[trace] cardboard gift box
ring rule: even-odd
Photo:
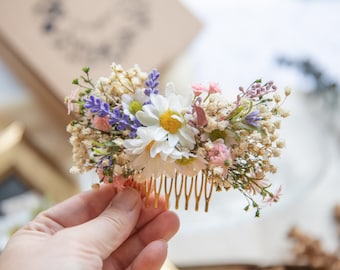
[[[24,128],[20,123],[14,122],[6,128],[0,131],[0,188],[6,186],[5,181],[9,179],[7,175],[15,175],[14,181],[15,180],[19,179],[19,182],[29,190],[33,190],[44,196],[53,202],[59,202],[78,192],[79,189],[75,181],[72,181],[69,177],[58,170],[58,165],[51,160],[36,146],[24,132]],[[17,189],[18,184],[13,182],[12,184],[7,183],[8,189],[7,188],[8,194],[4,195],[11,195],[10,192]]]
[[[200,28],[200,22],[176,0],[111,0],[101,1],[99,6],[97,1],[63,0],[1,0],[0,5],[0,55],[14,72],[41,101],[47,110],[56,116],[56,121],[64,125],[69,121],[64,104],[64,97],[69,94],[73,87],[71,81],[81,73],[81,68],[85,66],[91,66],[91,76],[95,80],[101,75],[108,75],[111,62],[120,63],[126,68],[138,63],[145,72],[155,67],[160,68],[176,57],[192,40]]]

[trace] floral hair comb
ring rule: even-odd
[[[192,85],[192,95],[187,98],[176,93],[174,85],[170,83],[166,85],[164,95],[158,90],[160,73],[155,69],[148,74],[141,71],[137,65],[126,71],[120,65],[112,64],[112,71],[109,77],[102,77],[94,85],[89,75],[89,68],[83,68],[84,75],[72,82],[79,87],[65,100],[68,105],[68,111],[74,113],[77,118],[68,125],[67,130],[71,135],[70,141],[73,146],[73,155],[74,165],[70,171],[74,173],[80,173],[94,169],[98,176],[98,182],[92,186],[98,188],[100,183],[111,183],[118,191],[127,186],[133,186],[143,194],[147,206],[152,194],[154,207],[158,207],[159,197],[164,196],[167,206],[174,199],[176,209],[180,207],[180,202],[184,199],[184,208],[188,210],[191,197],[195,202],[195,211],[199,210],[200,200],[204,201],[206,212],[214,191],[237,189],[244,195],[248,203],[245,210],[253,206],[258,217],[260,208],[254,197],[259,196],[266,202],[276,202],[279,198],[280,188],[274,194],[270,190],[271,184],[266,178],[266,173],[276,173],[276,168],[271,162],[271,158],[280,156],[280,149],[284,147],[284,142],[280,140],[277,131],[280,127],[280,120],[289,114],[280,107],[290,93],[290,89],[286,89],[284,101],[276,92],[277,88],[272,82],[262,84],[261,80],[257,80],[246,89],[241,87],[235,101],[231,102],[225,99],[218,84],[212,82],[208,86],[197,84]]]

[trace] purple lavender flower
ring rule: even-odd
[[[259,112],[260,111],[256,110],[252,112],[245,117],[245,120],[248,125],[256,127],[258,127],[261,125],[257,122],[263,119],[260,117],[259,116]]]
[[[246,96],[252,99],[259,98],[263,97],[262,96],[267,94],[271,92],[275,92],[277,89],[276,85],[271,81],[262,85],[261,80],[257,80],[246,90],[245,91],[243,87],[240,87],[239,90]]]
[[[87,109],[91,109],[89,110],[93,113],[97,113],[99,117],[104,117],[110,114],[111,114],[110,109],[110,107],[108,103],[104,102],[99,98],[97,98],[91,95],[88,99],[84,99],[85,103],[84,107]]]
[[[121,131],[130,130],[129,137],[135,137],[137,129],[141,124],[136,120],[131,120],[129,115],[125,114],[121,111],[119,107],[114,108],[112,112],[108,103],[104,102],[99,98],[93,97],[95,96],[91,96],[87,99],[84,99],[85,103],[84,107],[87,109],[90,109],[91,112],[96,114],[100,117],[104,117],[108,115],[109,117],[109,125],[116,126],[116,130]]]
[[[109,123],[112,125],[117,125],[117,130],[122,131],[128,129],[129,125],[130,127],[130,121],[131,123],[129,116],[121,112],[122,111],[118,108],[115,108],[111,114],[110,115]]]
[[[113,112],[110,113],[109,124],[113,125],[117,124],[120,121],[121,117],[121,110],[120,112],[119,108],[114,108]]]
[[[129,136],[133,139],[136,135],[136,132],[138,127],[142,125],[140,123],[137,119],[131,120],[129,115],[123,113],[119,108],[115,108],[111,114],[110,112],[110,116],[109,123],[112,125],[116,125],[116,129],[119,131],[128,130],[130,130]]]
[[[159,93],[159,89],[157,87],[159,84],[158,78],[160,77],[160,73],[156,70],[158,69],[153,69],[151,73],[148,76],[148,80],[146,80],[145,84],[147,87],[144,92],[145,94],[145,95],[149,96],[152,94],[157,94]]]
[[[130,138],[133,138],[137,136],[137,130],[139,126],[140,128],[141,124],[138,120],[139,119],[135,118],[132,125],[130,127],[130,135],[129,133]]]
[[[109,169],[112,165],[113,163],[113,159],[112,155],[108,155],[101,157],[98,162],[98,166],[97,167],[102,169],[105,170]]]
[[[128,129],[130,127],[131,123],[129,115],[125,114],[122,114],[122,116],[118,123],[117,128],[117,130],[122,131]]]

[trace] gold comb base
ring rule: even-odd
[[[185,202],[184,207],[185,210],[189,210],[190,199],[191,199],[193,194],[195,206],[195,211],[199,211],[201,198],[204,200],[204,211],[208,213],[211,196],[214,186],[213,181],[210,180],[207,173],[203,173],[196,176],[185,176],[178,174],[174,177],[168,177],[163,175],[157,178],[152,178],[143,184],[138,184],[135,182],[131,186],[137,189],[143,195],[144,199],[145,207],[150,207],[151,205],[155,208],[158,208],[159,202],[161,198],[165,198],[165,204],[166,208],[170,208],[170,203],[174,198],[175,202],[175,210],[180,208],[181,197],[184,197]],[[151,201],[152,194],[154,199]]]

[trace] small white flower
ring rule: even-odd
[[[147,151],[145,151],[134,160],[132,164],[134,169],[138,171],[138,170],[142,170],[141,171],[138,178],[139,179],[143,182],[148,179],[152,177],[157,178],[161,176],[161,175],[165,175],[169,177],[174,177],[176,172],[175,167],[174,160],[169,159],[165,161],[158,155],[153,158],[151,158]]]
[[[127,94],[123,94],[121,97],[122,104],[124,113],[130,116],[130,119],[134,119],[135,115],[138,111],[142,110],[143,105],[149,98],[148,96],[144,94],[144,89],[137,89],[134,94],[134,95]]]
[[[163,142],[154,140],[153,132],[148,131],[153,127],[146,128],[141,126],[137,131],[137,139],[129,139],[124,141],[125,152],[132,158],[132,167],[136,170],[142,170],[141,176],[140,178],[145,180],[151,177],[157,177],[163,174],[173,177],[175,172],[174,160],[182,158],[182,153],[172,147]]]
[[[101,86],[106,86],[110,83],[110,79],[106,77],[100,77],[97,81],[95,86],[96,86],[97,89],[103,87]]]
[[[152,94],[150,97],[151,104],[144,105],[142,110],[136,112],[136,118],[140,121],[143,126],[138,128],[137,133],[137,137],[133,139],[128,139],[123,143],[127,153],[133,158],[132,165],[134,169],[142,169],[146,177],[153,174],[158,176],[163,173],[169,175],[174,174],[175,170],[174,160],[181,160],[184,156],[188,156],[187,149],[193,149],[195,145],[194,131],[187,125],[184,117],[187,107],[182,104],[183,99],[173,93],[169,93],[166,97]],[[185,148],[187,151],[180,151]]]
[[[136,113],[137,118],[145,127],[153,127],[151,131],[155,132],[154,133],[155,140],[166,142],[170,147],[174,148],[178,145],[185,147],[191,150],[195,145],[195,141],[193,128],[188,126],[185,120],[184,114],[188,111],[188,107],[182,104],[183,98],[180,96],[170,92],[167,96],[155,95],[153,94],[150,96],[151,104],[143,106],[143,110]]]
[[[188,154],[187,156],[183,156],[182,158],[175,161],[175,166],[177,171],[183,175],[190,176],[194,176],[198,175],[200,171],[202,171],[207,168],[207,162],[203,157],[192,155],[194,154]]]
[[[78,167],[74,166],[72,166],[69,171],[70,171],[71,174],[79,174],[81,171]]]

